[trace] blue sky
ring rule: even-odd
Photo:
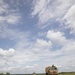
[[[55,64],[58,68],[59,72],[66,71],[75,71],[75,57],[75,24],[75,1],[73,0],[35,0],[0,0],[0,72],[7,73],[5,72],[16,73],[34,73],[32,72],[40,73],[44,73],[45,71],[45,67],[50,65]]]

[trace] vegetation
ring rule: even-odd
[[[57,75],[75,75],[75,72],[62,72]],[[0,75],[34,75],[32,74],[11,74],[7,72],[6,74],[0,73]],[[45,75],[45,73],[41,73],[39,74],[35,74],[38,75]]]
[[[8,73],[7,71],[6,75],[10,75],[9,71]]]
[[[0,75],[5,75],[2,73],[0,73]]]
[[[75,75],[75,72],[61,72],[63,73],[59,73],[59,75]]]
[[[0,73],[0,75],[10,75],[9,71],[8,73],[7,71],[6,74],[2,73]]]
[[[75,72],[62,72],[57,75],[75,75]],[[44,74],[35,74],[38,75],[46,75]]]

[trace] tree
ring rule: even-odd
[[[0,75],[5,75],[2,73],[0,73]]]
[[[7,71],[6,75],[10,75],[9,71],[8,73]]]

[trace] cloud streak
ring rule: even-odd
[[[40,28],[45,28],[52,25],[51,24],[52,21],[58,22],[61,24],[59,26],[64,23],[62,21],[66,22],[64,24],[65,28],[69,28],[71,33],[73,33],[73,35],[75,31],[74,30],[75,26],[74,28],[74,20],[75,16],[73,16],[74,14],[74,4],[75,2],[73,0],[69,0],[63,1],[64,0],[59,1],[61,0],[55,0],[57,1],[53,0],[55,1],[49,0],[43,0],[45,1],[41,0],[37,0],[39,1],[34,0],[33,5],[33,10],[31,15],[32,15],[33,18],[36,14],[38,18],[38,24],[36,24],[40,27],[38,28],[42,27]],[[65,20],[67,21],[64,21]]]

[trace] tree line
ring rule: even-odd
[[[0,73],[0,75],[10,75],[9,71],[8,73],[7,71],[6,74],[2,73]]]

